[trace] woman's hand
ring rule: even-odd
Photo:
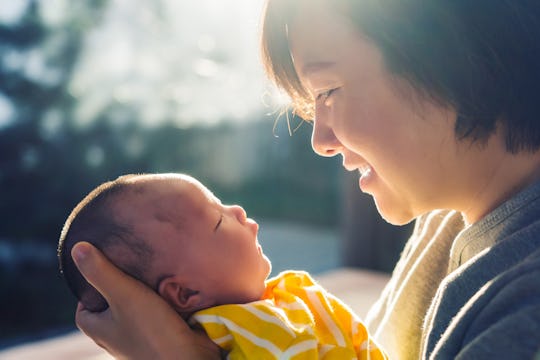
[[[158,295],[145,285],[124,273],[109,262],[100,251],[88,243],[82,242],[73,247],[72,256],[81,273],[104,297],[109,305],[108,309],[100,313],[93,313],[87,310],[79,303],[76,313],[76,321],[78,328],[116,358],[123,359],[220,359],[219,348],[203,333],[194,332],[174,310]]]

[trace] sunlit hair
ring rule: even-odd
[[[294,111],[306,119],[314,119],[314,100],[302,85],[294,68],[288,44],[287,28],[294,21],[305,21],[306,26],[311,26],[309,19],[302,19],[302,7],[323,5],[351,19],[360,32],[380,50],[389,73],[409,82],[416,94],[442,105],[453,108],[457,114],[455,132],[457,139],[467,139],[484,143],[498,126],[504,132],[507,150],[514,153],[522,150],[535,151],[540,147],[540,80],[540,2],[536,0],[509,1],[505,0],[476,1],[466,0],[385,0],[267,0],[263,21],[261,45],[262,57],[268,77],[291,97]]]
[[[314,116],[314,99],[302,85],[294,67],[287,36],[288,26],[296,16],[302,5],[309,4],[309,1],[298,0],[298,1],[277,0],[275,1],[267,1],[262,26],[262,31],[261,54],[264,66],[267,74],[272,81],[289,95],[291,99],[294,113],[306,120],[311,120]]]
[[[127,194],[144,191],[143,187],[132,181],[139,175],[127,175],[100,185],[86,196],[73,210],[65,223],[60,236],[58,248],[58,257],[60,269],[70,289],[89,311],[104,311],[108,306],[105,300],[84,278],[77,268],[71,256],[71,250],[76,243],[83,241],[89,242],[98,248],[107,256],[114,252],[116,256],[114,263],[125,272],[149,285],[144,274],[152,260],[153,250],[145,240],[138,237],[132,232],[132,224],[122,223],[113,210],[112,204],[122,199]]]

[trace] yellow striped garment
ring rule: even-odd
[[[291,359],[296,360],[319,359],[386,359],[386,356],[370,337],[366,328],[352,311],[338,299],[327,292],[305,272],[287,271],[266,281],[266,290],[262,300],[244,304],[234,304],[217,306],[197,312],[189,319],[192,326],[201,326],[212,340],[228,353],[228,359]]]

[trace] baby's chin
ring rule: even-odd
[[[266,281],[262,281],[257,287],[252,287],[249,293],[245,293],[243,298],[242,301],[238,301],[238,303],[247,303],[251,302],[258,301],[264,298],[266,290]]]
[[[272,264],[269,258],[263,253],[264,254],[262,254],[267,265],[267,268],[265,281],[268,280],[268,276],[269,277],[272,270]]]

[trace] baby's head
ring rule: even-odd
[[[145,175],[127,175],[101,185],[90,193],[77,205],[68,218],[61,233],[58,250],[60,267],[70,288],[85,307],[92,311],[102,311],[108,306],[105,300],[79,273],[70,255],[72,247],[78,242],[87,241],[97,247],[115,264],[125,272],[137,278],[155,290],[183,316],[188,316],[195,311],[220,304],[249,302],[260,299],[264,291],[264,282],[272,268],[257,241],[258,224],[247,218],[242,207],[223,205],[206,187],[190,176],[178,174],[150,174]]]

